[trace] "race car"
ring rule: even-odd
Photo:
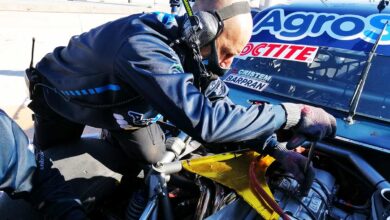
[[[316,178],[319,185],[313,184],[311,193],[305,198],[294,197],[293,177],[269,177],[269,183],[275,199],[283,210],[293,219],[389,219],[389,197],[388,199],[390,172],[390,66],[386,63],[390,62],[390,9],[386,7],[386,1],[366,3],[350,3],[320,1],[316,2],[278,5],[262,10],[252,9],[254,27],[251,40],[235,60],[230,71],[223,78],[230,88],[230,97],[236,103],[249,106],[253,104],[291,102],[308,104],[323,108],[336,117],[338,126],[336,137],[318,142],[316,147],[314,165],[317,171]],[[240,219],[240,214],[234,216]]]
[[[385,64],[390,61],[390,24],[386,23],[390,20],[390,8],[379,13],[376,4],[313,4],[293,4],[273,7],[262,11],[254,11],[254,28],[252,37],[233,65],[231,71],[224,77],[224,81],[232,87],[230,94],[235,102],[242,104],[247,104],[248,100],[262,100],[274,103],[283,101],[302,102],[322,107],[335,114],[338,118],[338,128],[337,139],[359,143],[359,145],[378,150],[390,151],[390,131],[389,127],[390,117],[390,91],[387,83],[390,79],[390,67]],[[361,95],[357,97],[356,91],[363,78],[365,70],[367,71]],[[358,98],[358,104],[355,111],[351,114],[352,102],[354,98]]]
[[[247,106],[266,102],[276,104],[283,102],[294,102],[314,105],[325,109],[337,118],[338,128],[336,136],[317,143],[313,155],[313,164],[315,168],[315,179],[307,195],[303,196],[296,195],[298,184],[292,175],[270,168],[266,175],[267,183],[275,200],[282,211],[290,219],[389,219],[390,213],[390,126],[390,87],[386,85],[390,78],[390,67],[386,65],[390,58],[390,8],[379,8],[377,3],[354,4],[334,3],[326,2],[278,5],[263,10],[253,9],[254,30],[251,40],[234,62],[231,69],[223,78],[230,88],[230,97],[235,103]],[[69,182],[76,185],[87,211],[114,220],[112,213],[122,215],[132,205],[127,206],[129,199],[123,192],[113,194],[120,178],[112,170],[127,160],[120,153],[108,151],[110,149],[117,150],[96,139],[84,139],[72,151],[66,145],[46,153],[50,156]],[[179,186],[169,193],[170,199],[179,201],[173,203],[175,217],[185,212],[190,215],[179,219],[188,219],[194,217],[212,219],[264,219],[266,215],[236,195],[236,191],[223,187],[211,178],[197,178],[197,187],[187,187],[184,191]],[[40,215],[25,204],[14,205],[4,195],[0,202],[1,219],[43,219]],[[217,167],[219,175],[224,167],[233,170],[234,166],[211,166],[210,158],[206,158],[207,166],[202,166],[200,171],[209,172],[206,168]],[[248,170],[241,172],[235,172],[233,178],[226,178],[232,183],[233,179]],[[94,153],[107,151],[104,160]],[[195,182],[179,180],[181,187]],[[103,166],[107,163],[115,160],[115,166]],[[183,192],[184,200],[177,196],[179,192]],[[273,215],[268,219],[278,219],[278,215]],[[194,177],[185,172],[184,177]],[[224,152],[224,158],[232,155]],[[239,158],[235,153],[231,158]],[[304,143],[303,148],[311,145]]]

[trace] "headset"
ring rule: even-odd
[[[198,39],[197,43],[200,48],[208,44],[214,40],[219,36],[223,29],[224,25],[223,21],[240,14],[250,13],[250,7],[248,1],[237,2],[218,10],[208,11],[200,11],[193,13],[188,1],[189,0],[183,0],[184,5],[186,9],[188,17],[184,24],[184,35],[186,38],[191,40],[194,36],[192,35],[195,34]]]
[[[188,0],[182,0],[184,6],[187,12],[187,16],[183,26],[183,36],[182,38],[191,49],[194,55],[194,59],[199,68],[199,72],[198,87],[201,88],[202,81],[207,81],[214,74],[218,76],[222,76],[229,70],[219,66],[215,40],[222,33],[224,26],[224,20],[226,20],[237,15],[250,13],[250,7],[248,1],[243,1],[234,3],[218,10],[208,11],[199,11],[194,14]],[[204,59],[200,54],[200,47],[211,45],[211,55]]]

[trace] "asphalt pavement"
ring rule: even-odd
[[[33,132],[33,126],[31,118],[31,111],[25,106],[29,103],[24,77],[24,71],[29,65],[31,57],[31,44],[33,36],[36,40],[35,47],[34,63],[40,60],[45,54],[51,52],[56,46],[66,45],[71,36],[79,34],[99,25],[134,13],[150,11],[169,11],[168,1],[156,0],[133,0],[129,3],[123,0],[99,1],[94,2],[90,1],[43,0],[0,0],[0,108],[7,112],[22,127],[31,139]],[[92,128],[88,128],[86,133],[97,132]]]

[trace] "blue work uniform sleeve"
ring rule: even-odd
[[[114,66],[116,73],[120,74],[121,79],[127,83],[148,101],[158,111],[186,133],[199,140],[208,143],[215,143],[238,142],[268,137],[281,127],[285,120],[285,112],[281,106],[267,105],[254,105],[247,107],[233,104],[229,99],[217,99],[212,102],[193,85],[194,79],[192,74],[184,72],[177,54],[162,40],[152,35],[136,35],[131,37],[123,45],[117,54]]]
[[[0,148],[1,146],[0,155],[0,189],[12,193],[27,192],[32,189],[32,178],[36,165],[33,147],[30,145],[27,137],[17,124],[10,119],[4,112],[0,110]]]

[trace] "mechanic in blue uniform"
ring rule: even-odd
[[[29,106],[34,112],[35,130],[34,143],[43,150],[60,142],[70,141],[80,138],[85,125],[106,129],[110,135],[132,160],[140,164],[154,163],[161,159],[165,149],[163,132],[156,122],[160,114],[195,139],[205,143],[219,143],[246,142],[250,145],[266,138],[275,132],[283,129],[291,131],[295,134],[289,143],[290,147],[298,145],[303,139],[318,140],[335,134],[336,129],[335,118],[321,109],[298,104],[286,103],[279,105],[262,104],[245,107],[233,104],[227,96],[229,90],[220,78],[230,66],[235,55],[239,54],[249,40],[252,32],[252,21],[249,5],[246,1],[232,0],[197,0],[193,8],[197,15],[197,21],[201,28],[196,29],[188,16],[175,16],[163,13],[148,13],[131,15],[102,25],[80,35],[72,37],[67,47],[57,47],[53,52],[48,54],[34,67],[26,71],[29,77],[32,102]],[[194,42],[200,48],[199,53],[193,48]]]
[[[47,218],[72,219],[72,220],[85,219],[86,216],[80,202],[76,198],[72,193],[70,189],[66,184],[64,178],[57,169],[52,168],[52,163],[44,156],[43,152],[35,149],[33,145],[29,144],[29,140],[22,130],[5,112],[0,109],[0,144],[1,148],[0,153],[0,190],[4,191],[12,198],[22,198],[26,200],[43,212]]]

